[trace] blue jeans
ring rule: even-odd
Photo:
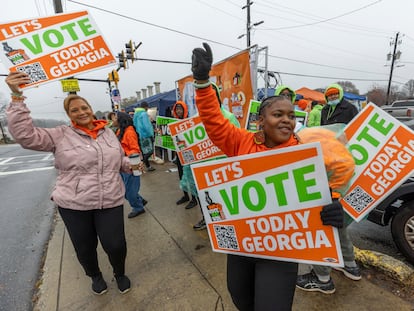
[[[136,176],[132,174],[125,173],[121,173],[122,178],[125,185],[126,190],[125,195],[126,200],[128,201],[132,209],[132,211],[136,212],[144,210],[142,197],[141,197],[139,193],[138,194],[140,187],[140,176]]]

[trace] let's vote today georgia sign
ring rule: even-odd
[[[352,154],[355,161],[355,172],[350,182],[349,188],[341,201],[341,203],[346,211],[355,221],[361,221],[365,216],[414,173],[414,132],[405,125],[391,116],[387,112],[370,102],[344,129],[347,140],[347,148]]]
[[[320,216],[321,207],[332,202],[320,144],[317,142],[252,154],[193,164],[192,169],[213,250],[218,252],[286,261],[335,266],[342,266],[343,262],[337,228],[323,225]]]
[[[116,64],[116,60],[103,38],[96,24],[86,10],[80,12],[69,13],[5,23],[0,23],[0,40],[3,46],[3,51],[0,55],[1,62],[11,71],[27,72],[32,82],[21,87],[26,88],[31,87],[55,80],[76,75],[80,73]]]

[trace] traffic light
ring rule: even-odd
[[[126,59],[124,51],[122,49],[121,53],[118,53],[119,62],[119,66],[120,68],[124,68],[124,70],[127,69],[127,59]]]
[[[131,39],[128,44],[127,42],[125,45],[126,49],[126,54],[127,59],[130,59],[132,63],[134,62],[135,58],[135,49],[134,44]]]
[[[117,71],[118,70],[113,70],[109,73],[108,74],[108,80],[112,82],[118,83],[119,81],[119,75]]]

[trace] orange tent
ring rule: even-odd
[[[324,94],[320,92],[312,90],[308,88],[304,87],[301,88],[296,90],[296,94],[298,94],[302,95],[304,99],[311,101],[313,101],[314,100],[320,102],[318,103],[326,104],[326,100]]]

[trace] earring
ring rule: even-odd
[[[264,144],[265,140],[264,132],[261,130],[257,132],[254,135],[254,140],[256,144]]]

